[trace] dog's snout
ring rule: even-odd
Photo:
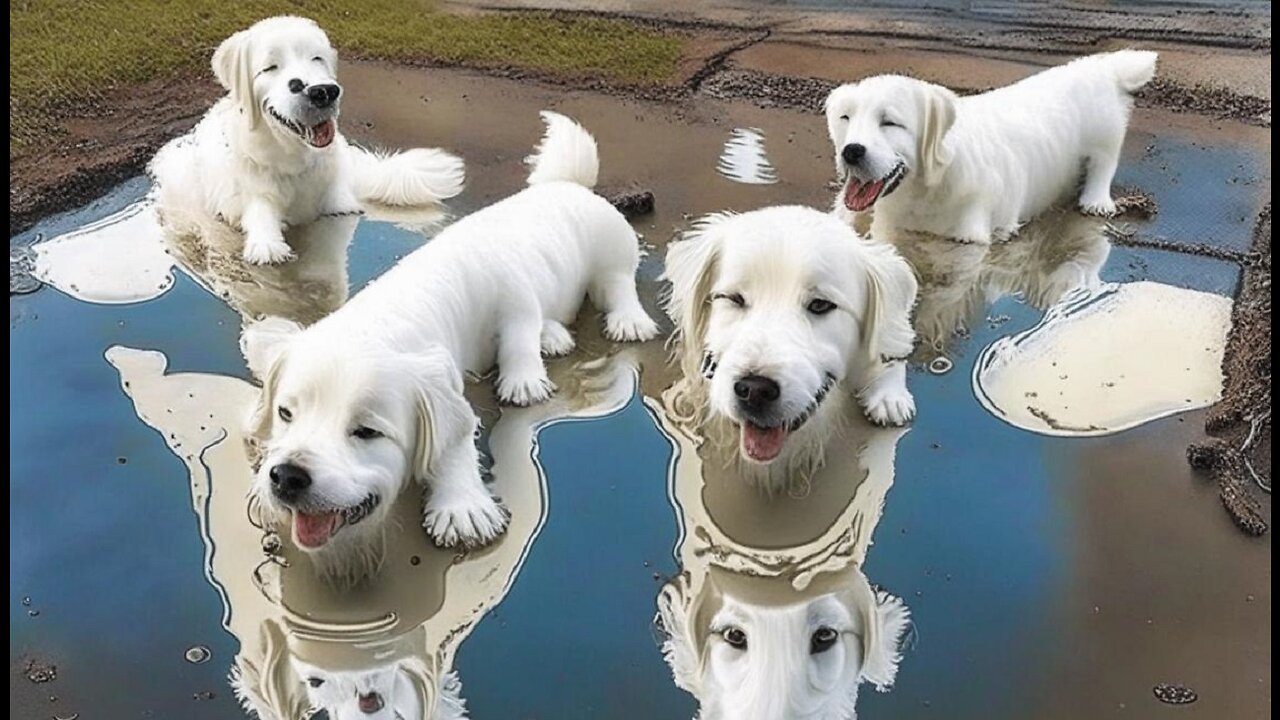
[[[841,153],[842,157],[846,163],[855,164],[859,162],[866,154],[866,147],[859,143],[851,143],[844,146]]]
[[[341,89],[339,85],[330,83],[313,85],[307,88],[307,96],[312,105],[318,108],[326,108],[330,106],[337,100],[341,93]]]
[[[312,479],[307,470],[300,466],[292,463],[281,463],[270,468],[269,475],[273,494],[282,501],[289,502],[297,500],[312,484]]]
[[[291,93],[296,94],[302,93],[306,88],[306,84],[300,79],[294,78],[289,80],[288,87]]]
[[[734,393],[741,405],[749,411],[758,412],[766,409],[772,404],[777,401],[781,394],[781,389],[778,383],[770,378],[758,375],[747,375],[736,381],[734,385]]]
[[[358,704],[360,711],[364,714],[371,715],[380,711],[384,706],[384,702],[382,696],[376,692],[370,692],[369,694],[358,694]]]

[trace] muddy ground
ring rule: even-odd
[[[798,7],[749,2],[722,4],[694,0],[673,11],[667,3],[595,1],[591,13],[627,19],[689,38],[682,69],[663,86],[634,87],[527,73],[519,68],[486,69],[494,75],[525,77],[541,84],[666,101],[673,115],[685,114],[701,95],[811,113],[818,113],[823,97],[836,83],[879,72],[905,72],[970,93],[1004,84],[1075,55],[1137,45],[1162,52],[1160,76],[1139,96],[1139,105],[1217,118],[1241,125],[1270,128],[1270,8],[1264,7],[1143,5],[1136,10],[1107,4],[1028,13],[998,1],[975,11],[966,4],[874,2],[856,12],[830,12],[824,2],[800,3]],[[52,143],[10,157],[10,231],[15,235],[43,216],[83,204],[139,172],[161,144],[192,126],[220,91],[210,77],[196,76],[148,83],[91,104],[59,107],[60,129]],[[1208,469],[1220,487],[1224,504],[1242,529],[1255,535],[1267,531],[1270,515],[1270,212],[1269,207],[1259,219],[1251,253],[1226,258],[1241,263],[1244,273],[1225,364],[1226,396],[1208,417],[1207,430],[1213,441],[1192,447],[1192,462]],[[564,10],[557,0],[457,2],[467,10],[518,11],[529,8]],[[346,132],[358,141],[371,128],[347,127]]]

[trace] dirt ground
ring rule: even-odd
[[[896,2],[873,2],[856,12],[795,8],[747,1],[725,4],[693,0],[672,11],[670,3],[595,1],[589,14],[622,19],[690,37],[680,71],[664,85],[639,88],[528,73],[518,68],[486,69],[487,73],[522,77],[555,86],[669,101],[677,114],[702,95],[812,113],[818,112],[824,95],[839,82],[881,72],[905,72],[971,93],[1010,82],[1075,55],[1135,45],[1161,50],[1160,76],[1139,96],[1139,104],[1224,119],[1250,126],[1270,127],[1270,11],[1152,5],[1136,10],[1105,4],[1028,13],[1000,1],[960,12],[929,6],[919,10]],[[59,108],[57,140],[10,156],[10,235],[24,231],[41,217],[94,200],[122,180],[137,175],[161,144],[191,127],[220,91],[211,78],[201,75],[148,83],[93,103]],[[1267,531],[1270,515],[1270,314],[1271,226],[1268,208],[1259,219],[1251,252],[1240,260],[1244,272],[1226,359],[1226,396],[1207,419],[1210,441],[1191,447],[1192,464],[1207,469],[1220,487],[1223,502],[1240,528],[1254,535]],[[459,11],[565,10],[559,0],[454,3]]]

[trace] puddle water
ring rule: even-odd
[[[160,238],[160,228],[150,202],[138,202],[94,223],[35,245],[34,277],[78,299],[98,303],[127,303],[147,300],[160,296],[173,286],[173,259],[166,253]]]
[[[978,358],[974,374],[975,394],[989,410],[1018,427],[1040,433],[1072,436],[1106,434],[1133,427],[1159,417],[1212,404],[1221,397],[1223,378],[1221,368],[1232,304],[1229,298],[1150,282],[1137,282],[1075,293],[1051,309],[1035,328],[989,345]]]
[[[726,178],[740,183],[762,185],[773,184],[778,181],[776,169],[771,165],[765,152],[764,135],[758,128],[735,128],[731,133],[730,139],[726,141],[716,167],[717,171]]]
[[[202,263],[182,255],[168,292],[147,302],[96,305],[50,289],[11,297],[11,667],[57,668],[39,685],[15,675],[10,702],[24,716],[224,718],[242,713],[225,677],[233,666],[264,707],[293,710],[300,702],[342,708],[362,681],[404,717],[465,702],[469,717],[690,717],[776,690],[769,701],[838,707],[845,717],[918,717],[942,708],[958,718],[1155,716],[1170,709],[1152,693],[1157,685],[1192,688],[1199,698],[1175,712],[1206,718],[1258,716],[1270,708],[1270,544],[1243,539],[1214,508],[1216,490],[1193,480],[1182,453],[1202,419],[1190,412],[1103,437],[1059,438],[1015,427],[983,407],[970,383],[982,349],[1033,329],[1074,288],[1159,288],[1154,298],[1213,292],[1203,304],[1225,308],[1239,272],[1232,263],[1153,250],[1109,247],[1094,223],[1072,219],[985,249],[904,241],[901,249],[922,279],[917,331],[926,341],[908,378],[920,415],[906,430],[872,429],[855,416],[815,477],[772,498],[751,489],[667,410],[666,391],[679,379],[660,340],[616,352],[589,310],[577,325],[579,351],[550,365],[561,392],[551,404],[520,410],[496,407],[486,381],[468,388],[483,423],[495,490],[513,511],[511,529],[492,547],[458,555],[434,549],[417,527],[420,497],[397,498],[384,571],[354,591],[339,592],[319,582],[287,538],[265,540],[244,500],[251,469],[239,425],[256,393],[237,348],[241,317],[278,308],[303,320],[324,297],[338,302],[422,242],[421,235],[360,219],[345,268],[307,276],[245,276],[233,261]],[[829,207],[830,151],[821,119],[704,99],[678,108],[443,71],[344,65],[348,128],[387,146],[443,146],[467,159],[470,187],[449,208],[462,215],[521,188],[524,158],[542,131],[537,112],[549,107],[579,119],[598,137],[604,184],[633,184],[654,191],[657,211],[634,222],[650,250],[640,272],[642,300],[655,318],[664,243],[694,215],[786,203]],[[725,183],[718,167],[726,128],[760,128],[758,137],[789,139],[770,148],[775,184]],[[145,183],[130,183],[102,202],[47,222],[10,242],[17,249],[99,222],[146,196]],[[756,685],[724,658],[725,618],[733,618],[764,657]],[[1162,131],[1160,141],[1173,155],[1213,134],[1182,119]],[[1151,179],[1163,223],[1191,224],[1164,175]],[[1071,340],[1084,324],[1059,328],[1064,361],[1084,361],[1100,340]],[[1227,203],[1254,204],[1262,184],[1205,185]],[[1223,139],[1213,152],[1247,154],[1259,150],[1252,135]],[[835,640],[795,629],[811,613],[840,630]],[[810,671],[821,690],[797,693],[797,674]],[[1140,134],[1164,121],[1139,108]],[[1028,382],[1053,389],[1052,379],[1026,371]],[[196,646],[207,650],[206,663],[186,659]],[[129,276],[94,273],[103,285]],[[828,648],[808,662],[811,641]]]

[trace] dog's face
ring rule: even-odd
[[[265,127],[275,134],[285,136],[317,150],[331,146],[336,136],[341,87],[336,80],[337,55],[323,31],[312,21],[293,17],[280,17],[264,20],[224,41],[213,56],[212,64],[216,76],[246,117],[251,129]]]
[[[912,334],[907,315],[916,290],[909,268],[891,249],[868,243],[832,215],[805,208],[785,207],[711,218],[669,249],[665,277],[673,284],[668,309],[679,329],[688,380],[705,384],[708,415],[729,420],[738,428],[740,454],[751,463],[772,463],[792,447],[804,446],[807,432],[819,433],[833,419],[827,401],[841,383],[865,364],[886,353],[886,339],[899,351],[905,334],[908,353]]]
[[[829,133],[834,147],[837,172],[844,185],[842,200],[848,211],[859,212],[868,210],[881,198],[889,195],[914,173],[927,185],[933,185],[950,159],[943,139],[955,120],[956,96],[945,88],[900,76],[879,76],[836,88],[827,98],[825,110]]]
[[[659,600],[659,616],[668,638],[664,649],[678,685],[697,696],[703,720],[851,720],[856,717],[856,703],[859,684],[869,682],[882,691],[891,687],[896,676],[901,640],[909,624],[909,612],[899,598],[870,589],[861,578],[856,585],[784,605],[763,605],[725,591],[706,590],[689,604],[681,604],[680,590],[665,589]]]
[[[317,552],[340,541],[349,545],[379,533],[393,501],[407,483],[426,478],[439,439],[468,408],[461,394],[461,382],[443,351],[412,356],[351,346],[335,346],[285,320],[268,319],[246,329],[243,345],[251,367],[264,377],[263,394],[250,422],[250,432],[264,452],[253,492],[277,517],[289,519],[295,544],[306,552]]]
[[[303,687],[310,707],[325,710],[330,720],[391,720],[422,717],[421,700],[397,664],[360,671],[331,671],[293,658],[294,673]]]

